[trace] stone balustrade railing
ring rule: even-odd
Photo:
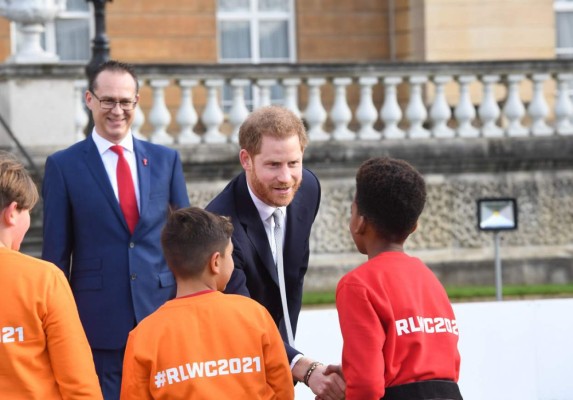
[[[316,64],[215,65],[166,65],[138,64],[136,68],[144,95],[137,109],[134,130],[153,142],[186,146],[201,143],[237,142],[238,128],[251,109],[271,103],[281,103],[303,117],[307,125],[311,141],[372,141],[393,139],[499,137],[559,135],[573,135],[573,111],[570,83],[573,78],[573,60],[531,60],[527,61],[508,61],[440,63]],[[66,146],[83,137],[88,118],[82,104],[86,81],[83,66],[66,64],[21,65],[2,64],[0,68],[0,112],[26,145],[37,146],[45,145]],[[22,98],[35,110],[35,120],[22,119]],[[52,127],[59,135],[46,135],[45,126]],[[278,87],[281,94],[278,100],[275,95]]]
[[[156,143],[189,145],[200,143],[236,142],[239,127],[251,109],[276,102],[290,109],[305,119],[311,141],[338,141],[434,138],[569,135],[573,134],[573,107],[569,85],[573,77],[573,63],[569,61],[538,61],[461,63],[423,63],[328,65],[267,65],[255,66],[237,65],[189,66],[141,65],[137,67],[143,87],[148,87],[153,95],[147,114],[139,106],[134,126],[137,134],[145,122],[152,128],[145,135]],[[180,97],[176,108],[167,106],[165,93],[175,85]],[[271,87],[282,88],[282,97],[277,101],[271,101]],[[85,117],[77,115],[78,133],[83,127]],[[252,86],[251,103],[247,104],[245,93]],[[229,93],[224,107],[222,91],[225,85]],[[352,87],[358,98],[350,99],[348,93]],[[200,101],[194,101],[196,92],[202,92]]]

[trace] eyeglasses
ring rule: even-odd
[[[116,104],[119,104],[121,109],[124,110],[129,111],[135,109],[135,107],[137,103],[137,101],[133,101],[125,100],[117,101],[109,99],[100,99],[95,93],[91,92],[94,97],[100,102],[100,107],[105,110],[110,110],[114,108],[115,108]]]

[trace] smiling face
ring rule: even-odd
[[[122,71],[116,71],[104,70],[98,75],[94,84],[94,93],[86,91],[86,104],[92,113],[95,128],[98,134],[109,141],[116,144],[122,141],[129,131],[135,115],[135,110],[123,110],[118,103],[111,110],[101,108],[100,100],[125,101],[138,101],[139,97],[137,92],[135,79],[129,73]]]
[[[259,153],[253,156],[243,148],[240,153],[241,163],[246,172],[247,180],[250,188],[258,198],[268,205],[275,207],[288,206],[292,201],[302,181],[302,163],[303,153],[298,136],[294,135],[283,139],[278,139],[268,136],[263,136]]]

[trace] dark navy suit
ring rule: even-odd
[[[83,326],[92,349],[124,349],[129,332],[137,323],[175,295],[175,281],[164,260],[160,244],[160,234],[170,206],[177,208],[190,205],[179,156],[175,150],[134,139],[134,150],[136,158],[140,197],[140,218],[133,235],[130,233],[95,143],[91,136],[67,149],[54,154],[47,159],[43,186],[44,216],[43,258],[58,265],[69,279]]]
[[[210,202],[206,209],[213,212],[231,217],[234,228],[232,241],[234,246],[233,256],[235,269],[225,291],[227,293],[236,293],[249,296],[266,307],[277,325],[285,342],[289,361],[299,352],[286,343],[287,338],[281,302],[278,277],[268,239],[258,211],[249,194],[245,172],[232,180],[221,193]],[[309,255],[309,239],[311,228],[319,208],[321,192],[319,181],[313,173],[303,168],[302,183],[292,202],[287,208],[287,224],[283,255],[288,308],[293,330],[295,333],[301,306],[304,277],[308,267]]]

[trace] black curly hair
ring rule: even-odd
[[[356,190],[355,199],[358,213],[374,226],[379,235],[392,242],[397,243],[403,242],[412,231],[425,205],[426,195],[425,182],[421,174],[406,161],[384,157],[368,159],[360,167],[356,176]]]

